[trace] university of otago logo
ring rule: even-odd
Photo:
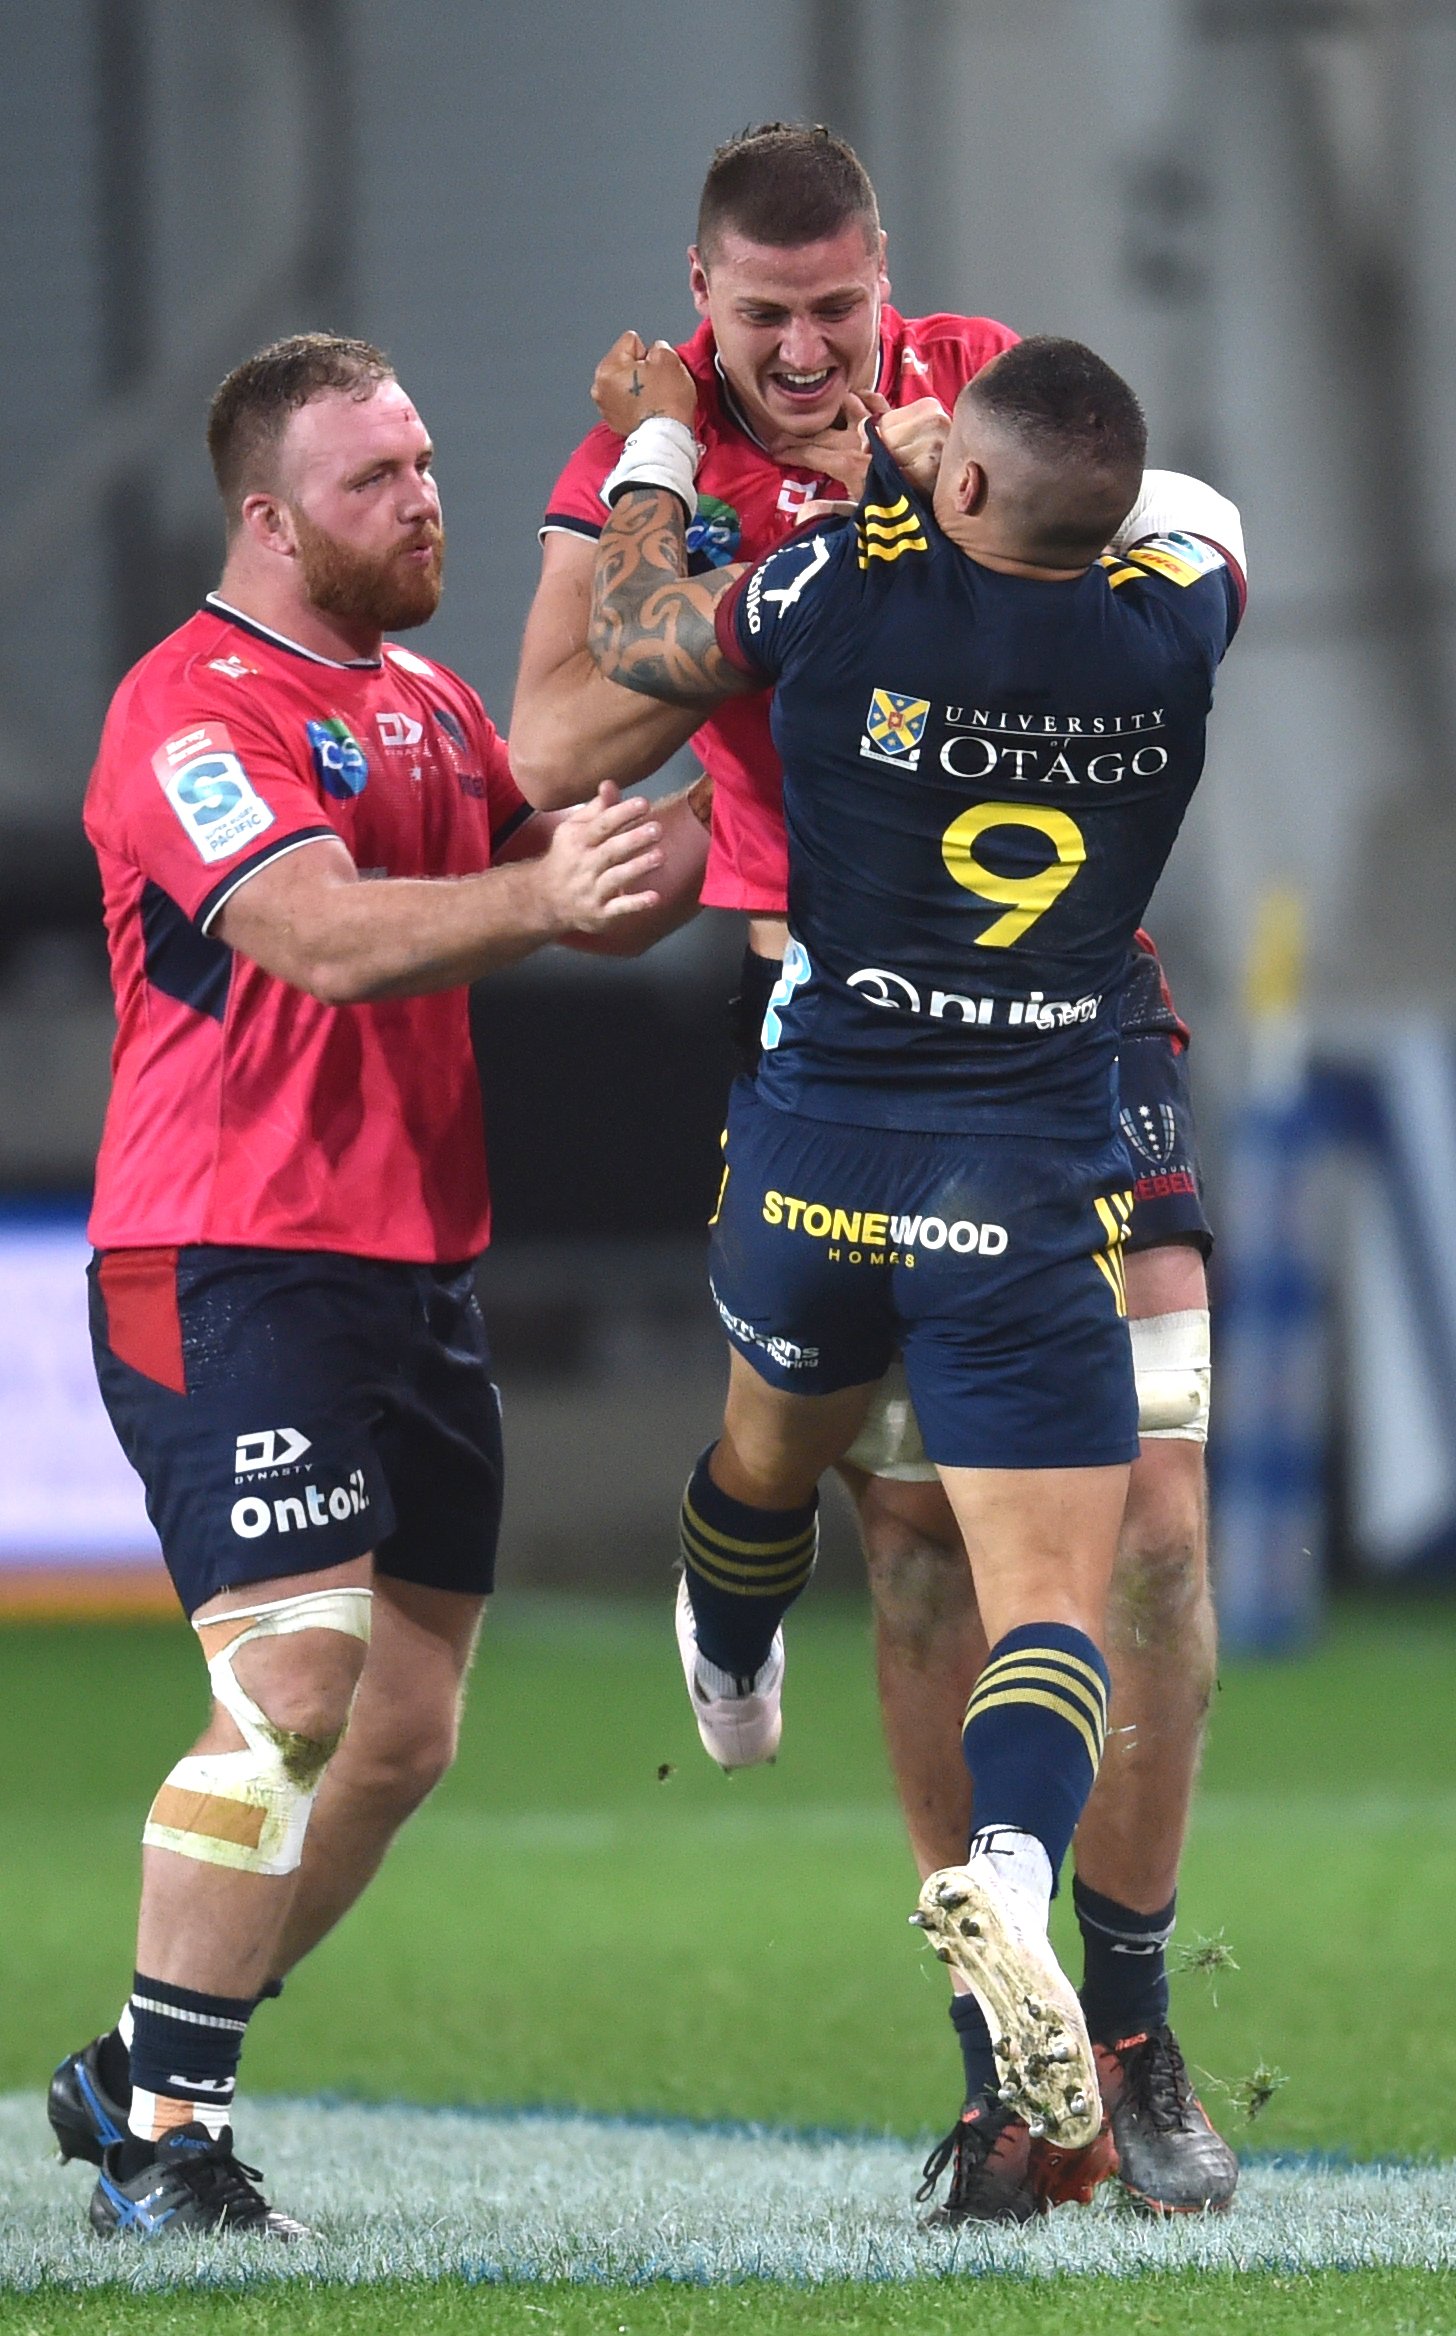
[[[918,767],[921,740],[930,710],[930,701],[877,688],[873,691],[860,748],[861,757],[913,769]]]

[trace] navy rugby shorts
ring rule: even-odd
[[[900,1349],[927,1454],[942,1465],[987,1468],[1087,1467],[1121,1463],[1137,1457],[1137,1401],[1122,1290],[1122,1258],[1131,1206],[1128,1158],[1120,1139],[1093,1150],[1060,1142],[860,1128],[784,1113],[761,1101],[751,1080],[739,1078],[730,1098],[724,1181],[710,1249],[713,1293],[729,1339],[767,1382],[788,1392],[818,1395],[879,1380]]]
[[[485,1596],[493,1586],[503,1480],[500,1410],[471,1265],[431,1266],[273,1249],[201,1246],[102,1253],[89,1272],[92,1343],[102,1395],[120,1444],[145,1485],[146,1504],[182,1606],[189,1615],[219,1591],[318,1571],[375,1552],[379,1573],[428,1587]]]
[[[1204,1205],[1202,1176],[1189,1079],[1188,1032],[1171,1004],[1158,957],[1140,949],[1122,996],[1119,1067],[1120,1125],[1133,1165],[1134,1212],[1128,1249],[1135,1252],[1180,1243],[1197,1247],[1206,1260],[1214,1241]],[[763,1017],[781,969],[779,961],[745,950],[737,993],[730,1001],[730,1039],[737,1070],[750,1077],[757,1066]]]

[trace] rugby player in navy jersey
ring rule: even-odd
[[[1072,1892],[1083,1945],[1082,1990],[1127,2193],[1154,2211],[1200,2211],[1229,2204],[1238,2166],[1197,2103],[1171,2024],[1168,1964],[1179,1864],[1214,1671],[1215,1625],[1207,1578],[1204,1449],[1209,1413],[1208,1225],[1201,1198],[1186,1028],[1175,1013],[1152,942],[1139,935],[1121,994],[1121,1116],[1137,1166],[1125,1275],[1140,1401],[1141,1453],[1133,1468],[1108,1623],[1113,1723],[1108,1754],[1076,1837]],[[892,307],[876,193],[853,150],[821,125],[776,123],[745,130],[714,153],[702,188],[689,288],[702,324],[680,351],[698,386],[693,432],[704,448],[688,542],[692,572],[763,557],[793,532],[811,498],[860,492],[867,454],[852,419],[870,407],[898,460],[935,464],[959,389],[1016,335],[992,319],[941,314],[905,318]],[[541,577],[526,628],[512,722],[512,761],[525,793],[540,805],[575,801],[601,777],[625,784],[661,763],[685,738],[715,782],[704,902],[747,912],[747,939],[733,1023],[741,1067],[751,1066],[784,951],[787,866],[780,773],[765,694],[679,709],[604,682],[585,646],[594,552],[606,514],[600,491],[641,411],[630,353],[643,344],[625,335],[593,384],[602,419],[566,463],[545,507]],[[953,1517],[924,1451],[897,1361],[840,1471],[855,1500],[873,1606],[876,1675],[885,1736],[914,1854],[922,1876],[956,1857],[966,1836],[970,1790],[958,1745],[959,1718],[988,1651]],[[698,1734],[724,1768],[771,1757],[780,1726],[784,1672],[777,1640],[763,1676],[715,1693],[693,1645],[689,1609],[678,1640]],[[987,2180],[958,2127],[926,2168],[947,2175],[942,2217],[981,2209]]]
[[[1142,470],[1146,431],[1131,390],[1079,343],[1039,339],[1002,354],[961,392],[929,494],[877,444],[854,522],[816,526],[753,568],[688,581],[683,532],[694,503],[693,383],[665,343],[638,357],[646,414],[608,484],[589,639],[607,679],[693,709],[772,684],[789,844],[789,949],[767,1012],[758,1077],[734,1088],[712,1281],[733,1354],[723,1434],[698,1463],[682,1508],[686,1590],[701,1659],[728,1682],[757,1676],[813,1563],[817,1479],[851,1444],[897,1346],[923,1434],[964,1538],[989,1649],[962,1731],[974,1812],[966,1861],[926,1880],[918,1917],[970,1992],[961,2036],[973,2082],[961,2139],[986,2165],[1026,2160],[1037,2141],[1080,2152],[1099,2141],[1098,2074],[1082,2010],[1046,1942],[1047,1904],[1103,1751],[1109,1678],[1100,1642],[1138,1424],[1122,1260],[1132,1207],[1131,1167],[1118,1125],[1118,1001],[1135,932],[1200,774],[1212,679],[1242,607],[1242,544],[1235,508],[1198,482]],[[989,2184],[985,2212],[1034,2213],[1030,2189]]]

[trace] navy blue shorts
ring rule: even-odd
[[[1127,1153],[1118,1139],[1095,1151],[1062,1143],[859,1128],[784,1113],[762,1102],[750,1080],[739,1078],[730,1097],[725,1177],[710,1250],[713,1293],[730,1340],[767,1382],[792,1393],[819,1394],[878,1381],[900,1349],[928,1457],[941,1465],[987,1468],[1089,1467],[1121,1463],[1137,1457],[1137,1402],[1122,1286],[1122,1255],[1132,1207]]]
[[[1133,1164],[1134,1215],[1128,1249],[1139,1251],[1180,1243],[1197,1247],[1206,1260],[1214,1241],[1204,1206],[1196,1127],[1189,1085],[1187,1030],[1170,1002],[1159,959],[1140,950],[1122,995],[1119,1076],[1122,1132]],[[771,992],[781,972],[780,962],[747,950],[744,955],[739,990],[730,1002],[730,1038],[737,1069],[750,1076],[757,1064],[761,1029]]]
[[[493,1586],[503,1481],[500,1411],[471,1267],[383,1262],[325,1253],[202,1246],[110,1252],[94,1257],[89,1272],[93,1351],[103,1400],[125,1454],[143,1481],[148,1509],[181,1603],[189,1615],[221,1590],[327,1569],[374,1551],[379,1573],[424,1586],[484,1596]]]

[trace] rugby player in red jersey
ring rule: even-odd
[[[207,1729],[161,1785],[147,1818],[135,1982],[120,2024],[56,2070],[49,2111],[63,2153],[99,2164],[90,2220],[99,2233],[232,2228],[292,2239],[302,2227],[270,2207],[232,2151],[231,2106],[244,2031],[255,2005],[346,1911],[451,1759],[464,1680],[494,1566],[502,1477],[499,1407],[472,1274],[490,1231],[482,1110],[469,1032],[467,983],[552,941],[634,951],[692,911],[706,856],[701,803],[624,801],[606,784],[583,811],[533,814],[478,696],[446,668],[381,636],[424,623],[440,598],[444,538],[428,433],[384,356],[359,341],[306,334],[263,351],[230,374],[213,399],[208,437],[228,529],[223,580],[201,611],[141,660],[116,691],[87,798],[85,824],[100,863],[119,1027],[92,1217],[91,1328],[101,1389],[207,1660],[214,1700]]]
[[[1186,1080],[1186,1042],[1149,943],[1131,968],[1123,1003],[1122,1121],[1139,1175],[1127,1285],[1142,1403],[1142,1456],[1133,1468],[1109,1630],[1114,1703],[1108,1752],[1076,1839],[1075,1899],[1086,1952],[1083,1994],[1126,2188],[1152,2211],[1201,2211],[1230,2203],[1238,2165],[1197,2104],[1170,2026],[1164,1952],[1213,1673],[1214,1623],[1207,1581],[1203,1452],[1208,1394],[1206,1247]],[[1017,336],[997,322],[943,315],[907,320],[891,307],[875,193],[851,149],[819,127],[767,124],[718,150],[704,186],[689,286],[703,323],[679,352],[698,386],[693,434],[704,450],[688,543],[695,569],[763,556],[794,529],[808,504],[860,491],[866,458],[856,421],[871,410],[902,465],[935,464],[959,388]],[[710,719],[636,695],[600,675],[586,646],[595,545],[607,515],[599,493],[641,408],[640,340],[626,335],[600,370],[596,389],[605,417],[567,463],[547,506],[541,579],[526,628],[512,726],[514,769],[534,802],[559,806],[606,779],[627,783],[652,771],[688,740],[716,784],[704,904],[745,910],[750,921],[738,1020],[741,1057],[750,1063],[784,947],[786,860],[778,765],[762,698],[731,700]],[[956,1526],[922,1451],[903,1387],[891,1386],[844,1471],[856,1498],[874,1605],[880,1702],[903,1810],[922,1875],[959,1856],[968,1820],[968,1786],[958,1744],[962,1713],[987,1651]],[[1083,2193],[1111,2153],[1072,2169],[1034,2151],[1029,2184],[1008,2160],[986,2163],[974,2127],[959,2122],[926,2166],[928,2185],[951,2172],[941,2220],[992,2218]],[[684,1661],[703,1740],[725,1766],[768,1756],[778,1739],[781,1652],[752,1683],[707,1680],[687,1634]]]

